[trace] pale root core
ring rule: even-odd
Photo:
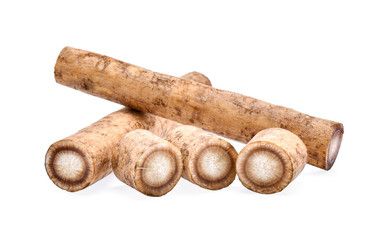
[[[274,153],[269,151],[264,150],[262,151],[256,151],[247,159],[245,167],[246,174],[249,179],[253,182],[260,185],[268,185],[273,184],[279,181],[283,175],[283,170],[284,172],[282,160]]]
[[[51,145],[46,154],[45,165],[48,175],[55,185],[63,189],[71,192],[78,191],[86,187],[92,183],[94,165],[89,155],[82,144],[69,140],[61,140]]]
[[[182,174],[183,168],[181,153],[175,146],[168,142],[156,143],[152,147],[148,147],[142,154],[137,161],[136,165],[137,165],[134,175],[134,187],[139,191],[150,196],[162,196],[172,190],[179,180]]]
[[[224,178],[229,172],[231,168],[232,162],[230,157],[227,152],[223,149],[219,147],[213,146],[215,147],[210,147],[203,150],[198,158],[197,163],[197,170],[199,175],[205,179],[212,181],[215,181]]]
[[[342,140],[343,132],[341,129],[337,129],[333,134],[330,141],[327,151],[327,160],[326,158],[328,169],[330,169],[334,163],[338,154],[341,144]]]
[[[235,149],[226,141],[217,137],[214,137],[200,143],[196,146],[196,149],[191,152],[185,164],[186,177],[191,181],[201,187],[212,190],[218,190],[228,186],[235,180],[236,172],[235,163],[238,155]]]
[[[237,159],[236,166],[237,175],[244,186],[253,191],[267,194],[281,191],[292,181],[293,175],[293,165],[289,155],[280,147],[272,143],[264,141],[258,141],[247,144],[245,148],[240,153]]]
[[[65,181],[76,181],[82,178],[86,170],[86,166],[85,162],[80,154],[74,151],[70,150],[65,150],[58,152],[53,160],[53,168],[58,176]]]
[[[171,178],[174,174],[176,169],[175,158],[170,152],[166,151],[157,151],[150,154],[145,161],[142,169],[142,173],[143,181],[148,185],[154,187],[159,187],[165,185]]]

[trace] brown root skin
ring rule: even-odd
[[[176,185],[180,178],[183,170],[182,157],[179,149],[170,143],[156,136],[148,131],[139,129],[130,132],[117,144],[117,157],[113,159],[112,164],[113,171],[117,178],[137,190],[149,196],[161,196],[167,193]]]
[[[182,153],[184,166],[182,177],[196,184],[201,187],[211,190],[218,190],[227,187],[234,181],[236,173],[235,164],[237,156],[237,152],[230,143],[211,134],[199,128],[191,126],[181,126],[171,131],[166,137],[167,140],[179,148]]]
[[[284,128],[299,136],[306,145],[308,152],[308,163],[327,170],[332,167],[338,152],[343,132],[343,124],[310,116],[291,109],[270,104],[263,101],[232,92],[224,91],[199,83],[158,73],[105,56],[87,51],[67,47],[62,50],[59,56],[55,68],[55,78],[58,83],[77,89],[81,91],[119,103],[131,108],[151,113],[186,124],[193,125],[232,139],[246,143],[252,139],[257,132],[269,128]],[[328,158],[329,144],[335,131],[342,135],[338,138],[337,146],[331,146],[332,152]]]
[[[292,181],[300,174],[306,164],[308,155],[306,147],[300,138],[291,132],[284,129],[276,128],[271,128],[259,132],[241,151],[237,159],[236,170],[240,180],[244,186],[253,191],[268,194],[282,191]]]
[[[199,83],[210,86],[212,86],[211,82],[210,81],[204,74],[197,72],[191,72],[179,77],[181,78],[189,81],[193,81]]]

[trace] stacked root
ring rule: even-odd
[[[152,196],[160,196],[171,190],[179,180],[180,174],[186,179],[204,188],[215,190],[223,188],[231,184],[237,173],[243,185],[254,191],[262,193],[274,193],[282,190],[299,175],[306,163],[328,170],[333,166],[339,151],[344,130],[343,124],[310,116],[285,107],[278,106],[238,94],[213,88],[207,78],[199,73],[190,73],[179,78],[158,73],[105,56],[82,50],[66,47],[59,55],[55,68],[55,78],[58,83],[116,102],[128,107],[112,114],[75,134],[50,146],[46,158],[46,168],[49,176],[57,186],[69,191],[78,191],[103,178],[113,170],[119,179],[139,191]],[[229,143],[205,131],[211,131],[215,133],[248,144],[237,157],[237,153]]]

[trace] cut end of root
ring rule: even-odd
[[[257,151],[252,154],[246,161],[246,173],[248,177],[254,182],[261,185],[271,185],[277,182],[281,179],[284,170],[283,168],[283,164],[280,158],[274,153],[270,151]]]
[[[342,126],[340,127],[342,128],[337,128],[332,135],[327,151],[326,160],[326,170],[330,170],[333,165],[336,159],[341,146],[342,138],[344,132]]]
[[[142,173],[144,182],[148,185],[154,187],[159,187],[164,185],[170,180],[173,175],[176,168],[175,165],[174,156],[170,153],[166,151],[156,151],[148,156],[144,164]]]
[[[82,177],[86,170],[86,165],[84,160],[82,156],[77,152],[70,150],[64,150],[57,153],[55,158],[53,161],[53,168],[58,176],[62,179],[66,181],[76,181],[80,179]]]
[[[218,138],[214,138],[201,143],[193,154],[189,156],[188,163],[188,175],[190,175],[193,182],[202,187],[213,190],[221,189],[230,185],[234,181],[236,173],[235,168],[235,162],[237,157],[237,153],[233,147],[227,142]]]
[[[92,179],[92,171],[93,167],[90,158],[87,153],[83,149],[81,145],[72,141],[62,140],[51,145],[46,155],[45,165],[47,173],[52,181],[59,187],[65,190],[73,192],[78,191],[86,187],[91,183]]]
[[[284,150],[274,144],[267,142],[262,141],[258,142],[249,143],[240,153],[237,160],[236,167],[237,173],[244,186],[253,191],[268,194],[282,191],[291,181],[293,176],[293,172],[292,163],[289,157]]]
[[[138,165],[135,179],[136,183],[136,188],[143,193],[150,196],[161,196],[169,192],[176,185],[180,178],[182,173],[183,167],[180,151],[176,147],[171,144],[165,143],[159,143],[147,150],[141,157]]]
[[[229,171],[231,167],[232,163],[228,154],[225,150],[219,147],[210,147],[202,151],[198,158],[197,163],[198,173],[204,178],[212,181],[216,181],[225,177]]]

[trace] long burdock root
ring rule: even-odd
[[[308,150],[308,163],[327,170],[331,168],[338,154],[344,130],[342,124],[335,122],[310,116],[291,109],[270,104],[260,100],[235,93],[221,90],[199,83],[158,73],[105,56],[82,50],[66,47],[60,53],[55,68],[55,78],[58,83],[119,103],[131,108],[151,113],[186,124],[194,125],[232,139],[246,143],[252,139],[257,132],[269,128],[283,128],[292,132],[302,139]]]
[[[237,152],[230,143],[211,134],[199,128],[191,126],[180,126],[171,131],[166,137],[167,140],[179,148],[183,155],[184,169],[182,177],[204,188],[212,190],[217,190],[229,186],[234,181],[236,173],[235,164],[237,156]]]
[[[303,169],[307,161],[307,151],[306,147],[299,137],[289,131],[278,128],[271,128],[259,132],[241,151],[238,156],[236,166],[237,173],[240,180],[244,186],[253,191],[261,193],[274,193],[282,191],[290,182],[296,178]]]
[[[140,129],[129,132],[119,143],[117,147],[117,155],[112,162],[112,168],[114,173],[118,179],[144,194],[151,196],[161,196],[169,192],[178,182],[182,174],[183,166],[181,153],[177,147],[170,143],[145,130]]]

